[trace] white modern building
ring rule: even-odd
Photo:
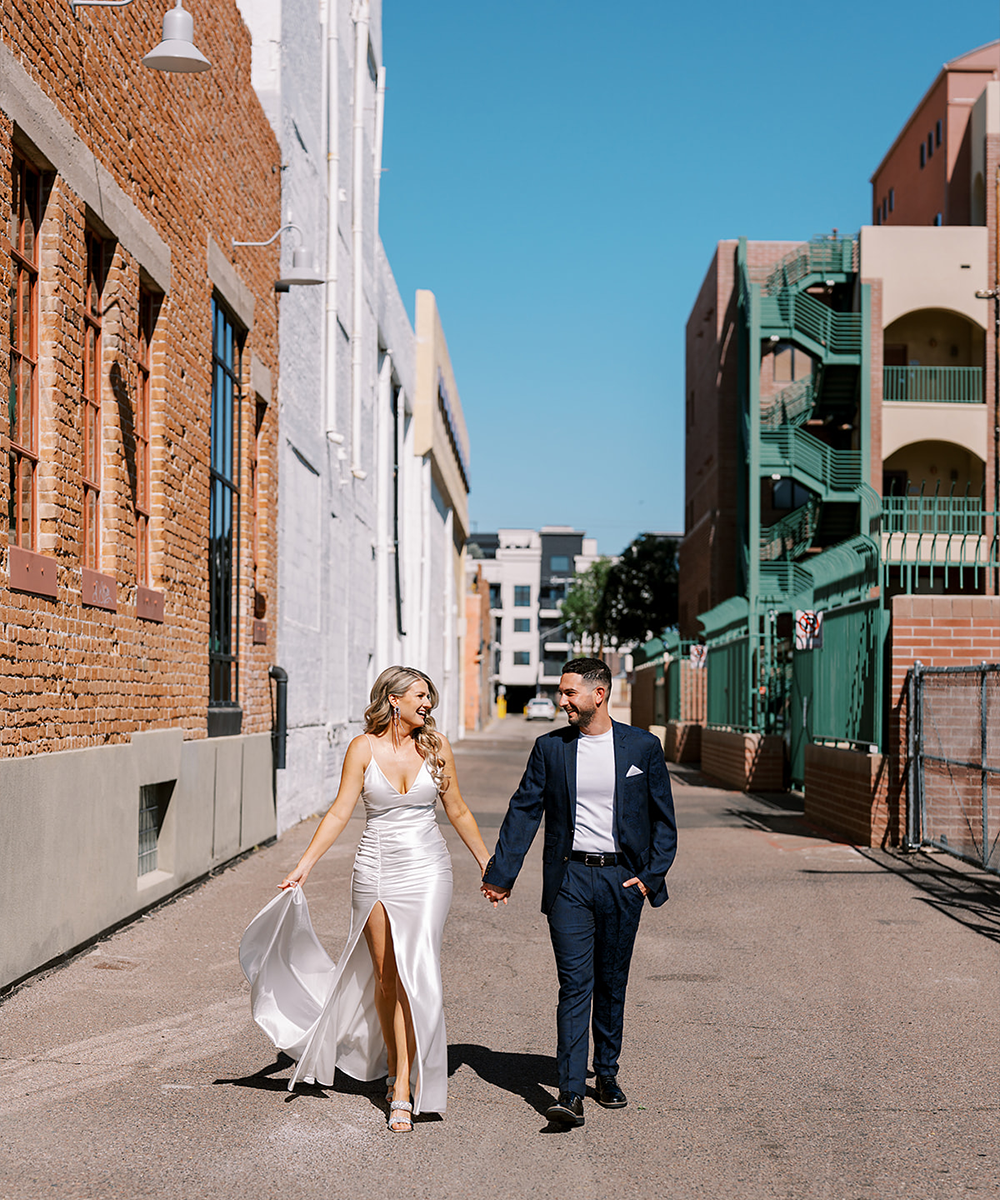
[[[482,559],[483,577],[489,584],[492,631],[492,684],[495,697],[505,695],[509,712],[519,711],[532,695],[555,695],[563,664],[575,651],[564,625],[561,608],[576,573],[585,571],[598,556],[596,540],[569,526],[551,525],[538,531],[527,529],[502,529],[495,533],[477,533],[469,536],[468,553]]]
[[[283,163],[283,275],[296,257],[313,260],[322,282],[316,287],[294,286],[280,298],[279,471],[279,572],[277,662],[288,672],[289,728],[287,767],[277,780],[278,832],[332,802],[347,743],[359,732],[371,685],[383,667],[399,661],[428,671],[442,694],[437,724],[451,737],[462,736],[462,627],[469,449],[463,414],[434,297],[429,291],[416,294],[416,337],[379,238],[379,206],[386,71],[382,60],[381,5],[377,0],[239,0],[253,39],[252,81],[281,144]]]

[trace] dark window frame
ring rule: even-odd
[[[14,153],[11,170],[12,200],[8,241],[12,266],[12,277],[9,295],[10,344],[8,409],[9,461],[8,533],[11,544],[27,550],[37,550],[38,530],[39,403],[40,235],[42,204],[42,176],[40,171],[24,157]],[[28,376],[27,388],[22,385],[26,372]]]
[[[101,501],[103,454],[102,408],[103,294],[105,282],[104,241],[93,229],[85,231],[86,268],[82,314],[83,340],[81,362],[81,472],[82,510],[81,557],[82,565],[96,571],[101,570],[102,544]]]
[[[242,458],[242,360],[246,333],[224,301],[214,294],[211,303],[212,325],[212,366],[210,447],[209,562],[209,708],[233,708],[239,704],[241,498],[240,477]]]
[[[136,384],[135,388],[134,427],[136,478],[135,496],[136,580],[139,586],[152,587],[151,542],[152,484],[152,454],[151,423],[153,361],[153,339],[162,298],[140,284],[138,302],[137,339],[135,365]]]

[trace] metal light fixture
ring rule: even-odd
[[[275,283],[275,290],[279,292],[287,292],[291,286],[315,286],[325,282],[324,278],[317,267],[311,251],[301,244],[294,249],[292,267],[284,273]],[[238,241],[234,239],[232,243],[233,247],[265,247],[270,245],[286,230],[294,230],[302,240],[303,236],[301,229],[293,223],[286,223],[271,237],[265,241]]]
[[[211,64],[193,43],[193,18],[183,7],[183,0],[176,0],[176,5],[163,16],[163,40],[141,60],[147,68],[166,72],[201,72],[209,69]],[[89,6],[123,8],[133,0],[69,0],[75,17],[77,8]]]

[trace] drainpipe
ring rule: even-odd
[[[352,170],[353,178],[352,201],[352,241],[353,313],[351,339],[352,394],[351,403],[351,472],[355,478],[363,480],[366,476],[361,466],[362,353],[363,291],[363,211],[364,189],[363,155],[364,141],[364,102],[368,65],[370,10],[369,0],[360,0],[355,9],[355,54]]]
[[[376,90],[375,129],[375,136],[373,160],[374,178],[374,203],[373,228],[376,240],[379,232],[379,216],[380,182],[382,170],[382,156],[386,77],[386,70],[383,64],[378,68]]]
[[[388,442],[392,381],[392,354],[386,349],[377,385],[376,422],[376,457],[375,461],[377,485],[376,494],[376,670],[380,671],[391,663],[389,643],[390,634],[389,610],[389,511],[391,482],[389,475],[391,464]]]
[[[405,393],[401,387],[396,394],[393,403],[393,480],[392,501],[393,523],[393,549],[395,580],[396,634],[400,641],[405,637],[402,600],[400,548],[400,472],[402,457],[402,430],[405,412]]]
[[[327,439],[339,445],[345,439],[338,430],[336,353],[338,340],[337,298],[339,225],[339,61],[338,0],[326,0],[326,131],[327,153],[327,213],[324,362],[325,380],[325,424]]]
[[[268,670],[269,677],[276,681],[276,698],[271,738],[274,770],[286,769],[287,730],[287,692],[288,676],[286,671],[278,665],[272,665]]]

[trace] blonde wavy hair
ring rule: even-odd
[[[392,725],[392,706],[389,699],[390,695],[402,696],[416,683],[423,682],[428,688],[430,708],[436,708],[439,702],[439,694],[431,679],[423,672],[415,668],[396,665],[385,669],[377,678],[371,690],[370,703],[364,713],[365,733],[380,736]],[[450,782],[441,753],[442,738],[436,729],[433,717],[428,714],[422,727],[415,729],[411,735],[421,756],[425,761],[441,795],[445,794]]]

